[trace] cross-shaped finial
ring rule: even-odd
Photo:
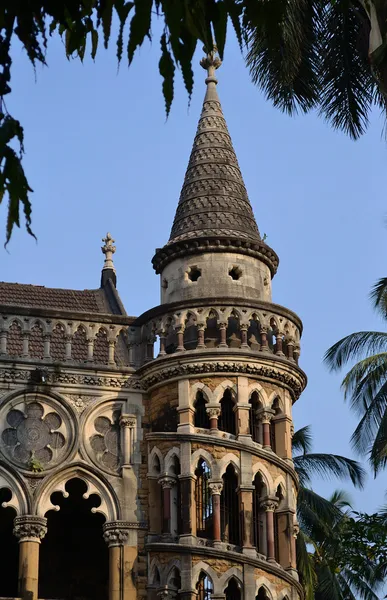
[[[115,240],[114,240],[109,232],[108,232],[105,238],[102,239],[105,245],[101,247],[102,252],[105,256],[105,259],[103,269],[111,269],[115,271],[113,260],[113,255],[117,249],[114,245]]]

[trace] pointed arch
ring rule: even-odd
[[[14,509],[17,515],[30,514],[31,509],[29,493],[23,480],[16,471],[9,465],[1,462],[0,467],[0,489],[9,489],[12,495],[10,499],[2,505],[4,508],[9,507]]]
[[[151,451],[149,455],[148,461],[149,473],[147,474],[154,476],[159,476],[164,470],[164,461],[163,456],[160,450],[155,445]]]
[[[164,469],[165,473],[174,475],[173,471],[174,461],[175,456],[180,462],[180,449],[177,447],[172,447],[168,452],[165,457],[164,462]]]
[[[228,389],[230,390],[233,400],[235,401],[237,397],[237,384],[229,380],[225,380],[218,385],[213,392],[213,403],[220,403],[225,391]]]
[[[213,587],[213,593],[218,593],[219,591],[218,579],[217,572],[209,565],[203,561],[199,561],[192,569],[192,576],[193,588],[195,589],[197,588],[197,584],[199,580],[200,575],[203,573],[209,578]],[[199,595],[199,599],[202,600],[200,597]]]
[[[238,456],[232,453],[227,453],[218,463],[219,477],[222,477],[226,471],[229,465],[232,465],[234,468],[239,478],[240,474],[240,460]]]
[[[51,495],[55,492],[61,492],[65,498],[69,496],[66,490],[66,483],[72,479],[77,478],[83,481],[87,487],[87,492],[83,495],[86,500],[90,495],[95,494],[100,498],[100,505],[91,511],[95,513],[101,513],[105,518],[107,522],[118,520],[120,519],[120,512],[119,502],[115,492],[105,477],[100,473],[89,467],[78,464],[74,464],[67,468],[56,470],[41,486],[38,494],[34,502],[34,510],[38,516],[44,517],[48,511],[53,510],[58,511],[59,507],[53,504],[51,500]]]
[[[190,403],[193,407],[196,397],[198,391],[201,391],[207,403],[208,402],[212,402],[213,398],[213,393],[209,387],[203,383],[201,382],[197,382],[190,386]]]
[[[236,567],[234,566],[226,571],[219,579],[219,585],[223,592],[224,592],[224,590],[227,586],[230,580],[230,579],[235,578],[240,585],[243,586],[243,572],[241,568],[240,567]]]
[[[202,459],[206,462],[210,469],[212,478],[216,478],[220,477],[217,463],[213,456],[206,450],[202,448],[197,449],[191,456],[191,471],[194,472],[200,459]]]
[[[275,489],[272,476],[267,468],[263,463],[258,462],[253,464],[252,471],[252,482],[258,472],[261,476],[266,486],[268,491],[268,495],[272,495],[274,493]]]
[[[265,577],[261,575],[256,582],[256,600],[266,600],[266,599],[259,596],[260,593],[265,593],[267,597],[267,600],[275,600],[276,596],[276,590],[274,585]]]

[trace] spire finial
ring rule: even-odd
[[[214,45],[212,50],[208,52],[207,51],[206,47],[203,47],[203,50],[207,55],[201,59],[200,64],[207,72],[207,77],[205,81],[206,84],[212,83],[217,84],[217,80],[215,76],[215,71],[221,66],[222,62],[218,54],[218,51],[216,45]]]
[[[104,267],[103,265],[103,270],[110,269],[115,272],[115,268],[113,262],[113,255],[117,249],[114,245],[115,241],[112,237],[110,233],[108,232],[105,238],[102,239],[105,245],[101,247],[102,252],[105,256]]]

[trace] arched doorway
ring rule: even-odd
[[[240,586],[235,578],[231,578],[225,591],[225,600],[241,600],[241,591]]]
[[[225,474],[223,476],[223,487],[220,500],[221,510],[221,519],[222,541],[231,543],[236,545],[240,545],[240,525],[239,502],[237,491],[238,485],[238,477],[232,464],[227,467]]]
[[[66,499],[60,492],[55,492],[51,497],[53,504],[61,506],[58,512],[50,511],[46,514],[47,520],[47,534],[42,541],[40,552],[39,587],[39,598],[46,599],[75,600],[108,600],[108,573],[109,569],[108,548],[103,539],[102,526],[105,520],[101,514],[92,514],[91,509],[100,505],[100,498],[95,494],[86,499],[82,497],[87,490],[86,484],[81,479],[75,478],[67,482],[65,488],[69,495]]]
[[[12,507],[2,507],[3,503],[9,502],[12,497],[12,493],[7,487],[0,490],[0,537],[2,550],[0,564],[0,597],[16,597],[18,584],[18,540],[13,534],[13,522],[17,512]]]

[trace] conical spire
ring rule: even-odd
[[[268,265],[273,276],[276,272],[278,264],[278,256],[261,239],[223,114],[217,92],[215,72],[222,63],[213,51],[201,60],[201,66],[207,70],[206,83],[207,87],[202,110],[169,240],[163,248],[156,249],[152,262],[157,273],[161,272],[166,265],[176,258],[206,252],[232,252],[254,256]]]
[[[169,243],[190,239],[194,237],[223,237],[236,236],[243,239],[260,240],[259,233],[223,114],[216,88],[215,70],[222,64],[213,51],[201,60],[201,66],[207,70],[208,75],[206,79],[207,88],[202,110],[177,210],[171,232]]]

